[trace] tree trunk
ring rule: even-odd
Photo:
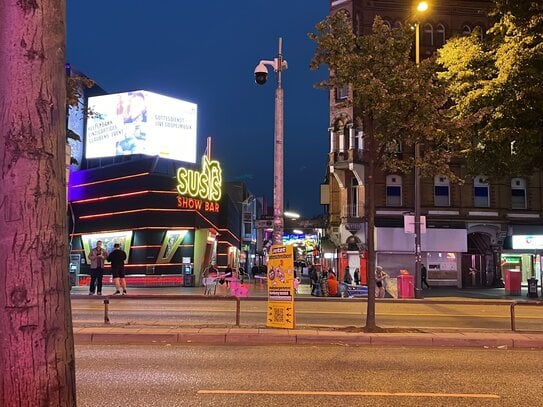
[[[373,131],[373,119],[369,117],[364,121],[366,125],[364,127],[366,142],[366,167],[367,171],[366,184],[366,193],[365,212],[367,223],[367,245],[368,255],[367,272],[368,292],[367,311],[366,324],[364,330],[367,332],[374,332],[377,328],[376,324],[375,305],[375,255],[374,234],[375,224],[375,183],[374,179],[375,165],[375,143]]]
[[[65,0],[13,0],[0,2],[0,232],[0,406],[72,406],[76,404],[75,387],[74,351],[69,292],[68,256],[66,223],[65,140],[66,89],[65,82]]]

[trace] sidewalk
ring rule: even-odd
[[[188,327],[174,328],[125,326],[119,327],[105,325],[99,326],[74,326],[74,336],[76,344],[154,344],[167,345],[178,344],[235,345],[298,345],[321,344],[355,346],[381,345],[402,346],[474,347],[507,349],[518,348],[526,348],[543,349],[543,333],[491,332],[485,331],[453,332],[389,329],[388,332],[366,333],[357,328],[355,332],[349,332],[347,328],[341,330],[331,327],[325,327],[318,329],[296,329],[292,330],[267,328],[196,328]],[[481,299],[528,300],[525,293],[522,297],[508,297],[504,295],[504,289],[478,289],[434,288],[423,293],[425,297],[430,303],[433,299]],[[203,294],[203,287],[162,287],[158,288],[128,287],[129,295],[161,294],[166,295],[176,294],[197,295]],[[267,294],[265,284],[250,284],[250,296],[266,298]],[[310,297],[309,285],[300,285],[298,297]],[[72,294],[79,295],[88,293],[88,287],[72,287]],[[107,296],[113,293],[114,287],[104,286],[103,292]],[[216,295],[227,295],[226,287],[221,287]]]

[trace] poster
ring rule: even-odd
[[[271,247],[269,254],[267,282],[268,292],[267,315],[267,327],[294,329],[295,325],[294,294],[294,269],[293,246],[276,245]]]

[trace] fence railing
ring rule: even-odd
[[[241,301],[267,301],[267,297],[255,297],[241,298],[233,296],[195,295],[173,295],[163,294],[110,296],[104,297],[81,295],[76,294],[71,296],[72,299],[97,300],[102,300],[104,305],[104,323],[109,325],[110,321],[109,315],[110,313],[109,306],[111,301],[144,300],[176,300],[185,301],[192,300],[215,301],[234,301],[236,304],[235,317],[235,326],[240,327],[241,311]],[[516,312],[515,310],[517,306],[543,306],[543,301],[518,301],[496,300],[445,300],[403,299],[376,299],[376,303],[396,303],[413,304],[436,305],[468,305],[475,306],[479,305],[494,306],[508,306],[510,310],[510,326],[512,331],[517,331],[516,326]],[[305,297],[299,297],[294,301],[299,302],[345,302],[346,299],[330,297],[325,299],[321,298]],[[348,303],[357,302],[367,302],[367,298],[350,298]]]

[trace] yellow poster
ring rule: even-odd
[[[294,267],[293,250],[292,246],[276,245],[271,247],[269,254],[267,283],[268,291],[267,318],[267,326],[269,327],[293,329],[295,325],[294,300]]]

